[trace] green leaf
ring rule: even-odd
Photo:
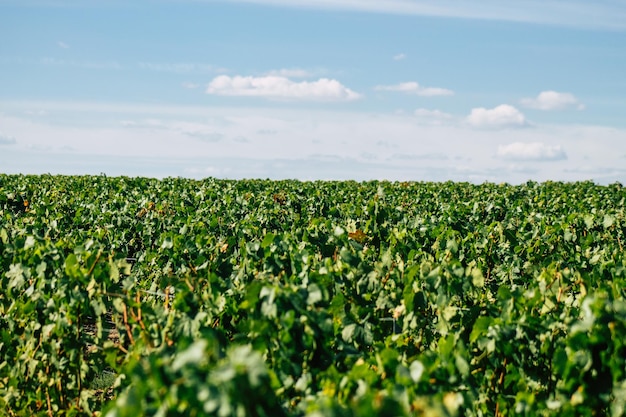
[[[109,263],[110,271],[109,276],[112,282],[118,282],[120,278],[120,271],[115,262],[111,262]]]
[[[5,273],[5,277],[9,278],[8,289],[20,288],[25,284],[24,272],[21,264],[11,264],[9,267],[9,271]]]
[[[410,370],[410,374],[412,379],[415,383],[419,382],[422,377],[423,374],[425,369],[424,365],[418,360],[414,360],[411,364],[409,368]]]
[[[475,322],[471,332],[469,338],[470,343],[474,343],[479,337],[486,335],[487,332],[493,321],[492,317],[481,316]]]
[[[604,217],[603,222],[603,226],[606,230],[607,229],[614,225],[615,220],[615,216],[608,214],[607,213]]]
[[[24,250],[28,250],[34,247],[36,242],[34,237],[30,235],[26,237],[26,238],[24,246]]]
[[[172,238],[168,236],[163,241],[160,247],[162,249],[172,249],[174,245],[173,239]]]
[[[261,248],[265,249],[266,248],[270,246],[273,242],[275,238],[275,235],[271,233],[267,233],[264,237],[261,243]]]
[[[316,284],[310,284],[308,288],[308,292],[307,303],[308,305],[312,305],[322,300],[323,298],[322,292],[318,285]]]
[[[80,268],[76,255],[72,253],[68,255],[65,259],[65,271],[67,275],[72,277],[79,276],[81,275]]]
[[[479,288],[483,288],[485,285],[485,279],[480,269],[474,267],[471,271],[472,284],[476,287]]]
[[[178,353],[175,357],[172,363],[172,368],[175,372],[186,366],[190,364],[196,365],[206,358],[207,341],[203,339],[200,339],[191,344],[188,348],[183,351]]]
[[[460,373],[461,375],[466,376],[469,374],[470,368],[468,363],[466,359],[460,354],[456,354],[455,357],[455,363],[456,367]]]
[[[352,323],[347,325],[346,325],[341,332],[342,338],[344,341],[349,343],[353,341],[355,332],[356,330],[356,324]]]
[[[446,249],[450,250],[453,253],[457,253],[458,251],[458,245],[457,241],[453,238],[452,239],[448,239],[446,245]]]

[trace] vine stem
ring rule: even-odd
[[[83,388],[82,385],[81,371],[82,365],[82,353],[77,356],[78,365],[77,374],[77,381],[78,385],[79,395],[76,399],[76,403],[78,407]],[[82,329],[82,316],[79,311],[77,327],[77,340],[81,341],[80,340],[81,333]],[[80,305],[82,310],[82,305],[78,304]]]
[[[505,373],[506,372],[507,358],[505,358],[503,364],[503,369],[500,375],[499,382],[498,380],[499,385],[502,385]]]
[[[87,276],[90,276],[95,268],[95,267],[99,260],[102,254],[102,250],[100,250],[97,254],[94,262],[90,268],[87,274]]]
[[[49,390],[50,389],[46,388],[46,398],[48,410],[47,409],[48,416],[53,417],[51,402],[49,394]]]
[[[130,341],[131,345],[134,344],[134,341],[130,327],[128,323],[128,320],[127,307],[125,303],[123,305],[123,318],[126,331]]]

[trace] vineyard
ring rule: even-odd
[[[0,175],[0,415],[15,416],[337,416],[623,416],[626,410],[626,190],[618,183],[602,187],[591,182],[507,184],[271,181],[267,180],[164,179],[94,176]]]

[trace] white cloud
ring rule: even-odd
[[[57,44],[60,48],[67,49],[71,48],[70,47],[68,44],[62,41],[58,41]]]
[[[379,85],[374,87],[374,90],[379,91],[386,91],[401,92],[409,94],[415,94],[421,96],[447,96],[454,95],[454,92],[450,90],[442,88],[428,87],[422,87],[416,82],[413,81],[409,82],[404,82],[392,85]]]
[[[1,131],[0,133],[0,145],[11,145],[16,143],[16,139],[14,137],[4,134]]]
[[[558,110],[575,107],[579,110],[583,110],[584,106],[572,93],[562,93],[554,91],[543,91],[535,98],[525,98],[520,101],[525,107],[543,110]]]
[[[531,142],[527,143],[523,142],[515,142],[507,145],[499,145],[497,152],[497,156],[507,160],[520,161],[554,161],[567,159],[567,155],[560,145],[547,145],[541,142]]]
[[[420,87],[417,82],[404,82],[399,84],[391,85],[379,85],[373,88],[377,91],[386,91],[407,92],[411,92],[409,93],[417,92]]]
[[[476,108],[472,109],[470,114],[465,120],[472,126],[478,128],[495,128],[518,127],[522,127],[528,124],[523,114],[517,109],[511,105],[503,104],[492,109],[480,108]]]
[[[393,60],[398,61],[406,59],[407,55],[404,53],[400,53],[393,56]]]
[[[195,83],[188,82],[184,82],[183,84],[182,82],[182,87],[183,87],[187,89],[195,89],[199,87],[200,87],[200,85]]]
[[[210,83],[206,91],[209,94],[228,96],[263,97],[271,99],[325,101],[349,101],[358,99],[362,96],[346,87],[335,79],[321,78],[316,81],[307,81],[295,82],[286,77],[280,76],[264,76],[260,77],[244,76],[229,76],[223,75],[214,78]]]

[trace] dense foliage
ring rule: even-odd
[[[619,183],[601,187],[590,182],[510,185],[443,183],[248,181],[126,178],[0,175],[0,410],[11,416],[101,415],[106,417],[148,415],[282,416],[398,416],[623,415],[626,404],[626,251],[625,191]]]

